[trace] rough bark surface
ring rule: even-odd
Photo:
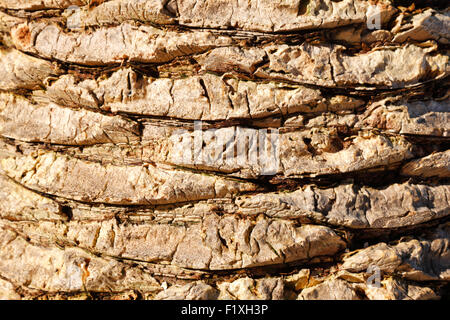
[[[170,0],[0,0],[0,299],[377,299],[443,299],[450,297],[450,85],[450,9],[447,1],[290,0],[286,1]],[[251,158],[263,151],[276,158]],[[372,27],[375,12],[380,25]]]

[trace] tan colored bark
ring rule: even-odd
[[[142,0],[0,0],[0,299],[296,299],[300,300],[437,299],[448,296],[449,276],[449,92],[449,9],[430,0],[405,8],[392,1],[332,0],[308,1]]]

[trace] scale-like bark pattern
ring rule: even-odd
[[[438,1],[420,2],[407,8],[397,5],[398,1],[328,0],[307,1],[233,0],[0,0],[0,299],[347,299],[438,299],[448,296],[450,276],[450,149],[450,95],[449,78],[450,11]]]

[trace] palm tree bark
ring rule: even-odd
[[[207,0],[103,0],[0,0],[0,299],[431,299],[448,298],[450,274],[449,95],[449,3],[434,1],[291,0],[280,4],[269,0],[235,1]]]

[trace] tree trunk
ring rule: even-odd
[[[449,9],[447,1],[373,1],[351,0],[289,1],[153,0],[0,0],[0,299],[435,299],[448,297],[450,275],[449,96]]]

